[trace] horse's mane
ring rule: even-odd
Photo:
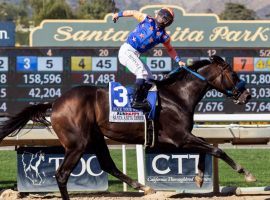
[[[199,61],[195,61],[192,65],[188,66],[189,68],[195,71],[196,71],[201,68],[207,65],[211,64],[212,63],[208,60],[197,60]]]
[[[176,79],[187,79],[192,76],[194,76],[189,72],[188,72],[184,69],[179,69],[179,70],[169,75],[170,76],[160,81],[156,81],[154,82],[158,85],[161,85],[170,84],[176,81]],[[198,71],[201,68],[207,65],[209,65],[213,63],[219,64],[223,65],[227,63],[219,56],[214,55],[216,56],[210,56],[210,60],[201,60],[195,61],[192,65],[188,66],[188,68],[194,71]]]

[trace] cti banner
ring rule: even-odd
[[[15,46],[15,24],[12,22],[0,22],[0,47],[5,47],[9,46],[10,47]]]
[[[55,177],[55,173],[59,166],[63,160],[64,156],[63,148],[57,147],[22,147],[17,150],[17,167],[18,171],[17,176],[18,191],[23,192],[49,192],[58,191],[57,183]],[[107,173],[101,170],[95,154],[84,154],[83,156],[72,173],[68,181],[68,191],[103,191],[107,190],[108,186],[108,178]]]
[[[199,154],[193,153],[184,150],[180,151],[175,151],[162,152],[156,149],[146,149],[145,154],[145,162],[146,176],[145,181],[146,185],[150,186],[154,189],[159,190],[175,190],[179,192],[211,192],[213,187],[212,174],[212,158],[210,155],[206,155],[205,161],[205,165],[204,182],[202,188],[197,187],[194,181],[194,177],[198,174],[198,170]]]
[[[186,13],[184,9],[180,7],[172,5],[167,5],[165,6],[174,8],[175,16],[175,21],[167,30],[171,37],[172,45],[176,47],[268,47],[270,46],[270,20],[232,21],[226,21],[220,20],[218,16],[214,14],[193,14]],[[133,18],[129,17],[119,19],[118,23],[113,23],[111,19],[112,13],[105,16],[104,20],[45,20],[30,33],[30,46],[42,46],[97,47],[118,47],[124,42],[125,42],[130,31],[133,31],[138,23],[138,21]],[[152,5],[143,7],[140,11],[154,17],[154,12],[166,5]]]

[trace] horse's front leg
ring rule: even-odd
[[[199,153],[199,160],[197,168],[198,166],[198,173],[195,177],[194,180],[197,186],[197,187],[201,188],[203,184],[204,180],[205,164],[205,160],[206,154],[204,153]]]
[[[224,152],[224,151],[217,147],[215,147],[209,144],[200,138],[199,138],[195,136],[190,133],[187,138],[186,137],[185,144],[181,148],[192,149],[196,151],[210,154],[214,156],[223,160],[224,161],[236,171],[241,174],[244,174],[245,176],[245,181],[248,182],[254,182],[256,181],[256,177],[254,176],[247,170],[237,163]]]

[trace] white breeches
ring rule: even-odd
[[[129,71],[133,73],[136,77],[136,79],[146,79],[144,80],[152,79],[153,77],[151,72],[148,66],[142,62],[139,58],[141,54],[130,45],[128,43],[124,43],[120,48],[118,56],[120,63],[129,69]]]

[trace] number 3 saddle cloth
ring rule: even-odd
[[[144,122],[144,114],[142,111],[134,109],[131,106],[134,90],[132,87],[126,87],[117,82],[110,82],[109,85],[109,98],[110,108],[109,121],[112,122],[128,122],[126,123],[135,122]],[[152,120],[154,120],[156,108],[157,98],[157,91],[153,91],[149,90],[147,99],[150,105],[151,105],[151,109],[149,113],[147,113],[147,119]]]

